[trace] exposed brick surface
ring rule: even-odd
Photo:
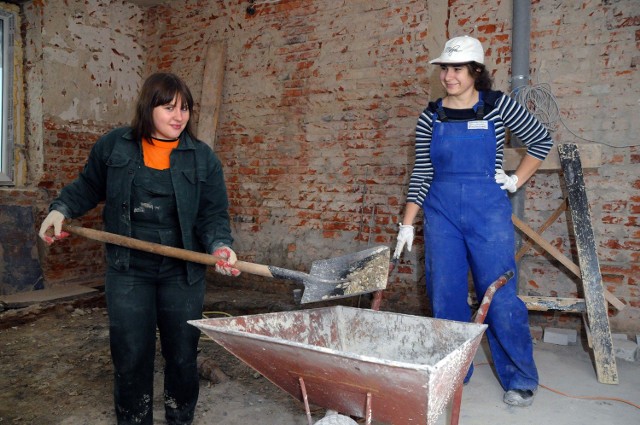
[[[439,53],[443,39],[466,32],[483,40],[496,88],[510,91],[512,14],[509,2],[457,0],[444,5],[415,0],[381,1],[286,0],[271,4],[258,4],[253,17],[244,12],[249,2],[189,0],[139,10],[126,3],[87,4],[80,2],[51,5],[35,1],[26,15],[26,33],[34,41],[26,63],[46,69],[54,60],[44,52],[61,50],[60,40],[79,35],[75,26],[66,33],[50,19],[108,26],[110,19],[127,30],[119,34],[138,68],[98,61],[100,71],[77,65],[78,82],[98,75],[101,83],[88,93],[76,94],[67,77],[56,87],[53,78],[45,78],[49,94],[62,93],[63,103],[52,105],[50,98],[44,99],[42,116],[28,116],[27,127],[42,122],[43,173],[19,192],[0,189],[2,202],[37,202],[37,214],[43,215],[48,202],[79,170],[94,139],[121,120],[122,112],[132,106],[133,96],[111,96],[105,75],[112,75],[120,94],[152,70],[170,70],[183,76],[199,100],[208,40],[226,40],[227,49],[223,95],[215,149],[223,162],[228,185],[236,250],[243,259],[305,270],[314,259],[327,258],[378,244],[393,246],[413,160],[413,141],[416,118],[429,99],[442,94],[435,69],[427,61]],[[584,173],[604,285],[628,305],[640,307],[638,264],[640,257],[640,208],[638,91],[640,86],[638,62],[640,42],[637,1],[625,0],[613,2],[531,2],[531,83],[549,83],[561,113],[552,133],[557,143],[602,143],[602,167]],[[418,221],[415,245],[392,275],[381,308],[425,313],[421,226]],[[526,255],[521,266],[521,292],[538,295],[580,296],[579,281],[545,253],[534,247]],[[99,271],[96,246],[75,240],[48,251],[42,265],[48,280],[61,280]],[[539,227],[563,200],[563,178],[556,172],[538,173],[526,186],[525,219],[534,228]],[[544,234],[544,238],[577,262],[569,215],[562,215]],[[76,117],[66,119],[74,97],[86,98],[98,105],[115,105],[118,115],[105,106],[100,119],[92,110],[80,111]],[[546,312],[533,318],[542,325],[573,326],[580,318]],[[86,38],[87,50],[111,50],[112,40],[101,42]],[[99,221],[98,211],[87,218],[88,225]]]

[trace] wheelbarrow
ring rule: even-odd
[[[486,292],[473,323],[469,323],[342,306],[224,318],[193,320],[189,322],[231,353],[295,398],[304,403],[309,425],[313,424],[309,404],[365,419],[368,425],[372,420],[395,425],[435,424],[438,417],[453,399],[451,425],[458,424],[463,380],[475,355],[487,325],[483,324],[494,292],[513,276],[513,272],[508,272],[492,284]]]

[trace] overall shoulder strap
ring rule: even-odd
[[[485,109],[484,96],[482,91],[480,91],[479,94],[479,100],[477,104],[475,105],[473,109],[475,110],[476,116],[476,120],[483,120],[485,115]]]
[[[438,99],[436,103],[436,110],[435,112],[440,120],[440,121],[445,122],[449,120],[448,116],[446,114],[442,105],[442,99]]]

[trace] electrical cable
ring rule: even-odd
[[[591,396],[577,396],[571,395],[549,387],[539,383],[539,386],[557,394],[570,398],[579,399],[601,401],[615,401],[625,403],[638,409],[640,409],[640,405],[639,405],[628,400],[623,399],[615,397]]]
[[[526,108],[533,115],[550,131],[556,131],[557,122],[561,119],[558,105],[549,85],[547,84],[537,84],[532,86],[524,86],[517,88],[512,91],[511,95],[515,100]]]
[[[515,100],[522,105],[546,127],[548,131],[552,132],[557,130],[558,122],[570,133],[577,138],[587,141],[615,148],[624,148],[640,146],[640,144],[615,145],[600,141],[591,140],[578,135],[570,129],[562,118],[557,100],[553,93],[550,85],[545,83],[539,83],[528,86],[522,86],[515,89],[510,92],[510,96]]]
[[[201,314],[203,314],[203,318],[205,319],[212,318],[208,316],[206,315],[221,315],[229,317],[233,317],[233,315],[229,313],[221,311],[206,311]]]
[[[569,398],[588,400],[601,401],[614,401],[624,403],[636,408],[640,410],[640,405],[627,400],[615,397],[593,396],[577,396],[568,394],[545,385],[539,383],[538,386],[562,396]],[[485,365],[490,365],[490,362],[482,362],[478,363],[474,363],[474,367]]]

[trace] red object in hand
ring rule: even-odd
[[[47,245],[51,245],[54,241],[63,239],[69,236],[70,234],[67,232],[62,231],[59,236],[45,236],[45,243],[46,241]]]
[[[237,260],[236,253],[228,247],[224,246],[215,250],[212,255],[225,259],[216,262],[215,266],[216,272],[225,275],[232,276],[236,276],[240,275],[241,271],[233,267],[233,265]]]

